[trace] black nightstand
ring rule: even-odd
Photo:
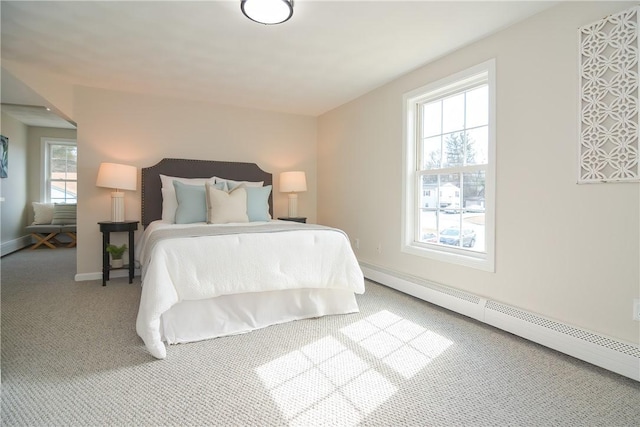
[[[297,222],[302,223],[306,223],[307,218],[305,217],[279,217],[278,219],[280,220]]]
[[[128,232],[129,241],[128,245],[129,257],[128,265],[121,267],[124,269],[128,268],[129,272],[129,283],[132,283],[135,271],[134,258],[134,231],[137,230],[139,221],[130,221],[118,222],[104,221],[98,223],[103,236],[103,276],[102,285],[106,287],[106,281],[110,280],[109,275],[111,268],[109,264],[109,255],[106,249],[110,242],[110,233],[115,232]]]

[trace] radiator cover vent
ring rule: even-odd
[[[479,304],[481,300],[479,296],[460,291],[454,289],[441,286],[428,282],[425,282],[424,285],[429,288],[434,290],[451,296],[460,299],[476,304]]]
[[[524,321],[591,343],[612,350],[634,357],[640,358],[640,348],[580,329],[548,319],[544,318],[528,312],[493,301],[488,301],[485,308],[499,312]]]
[[[367,274],[364,275],[370,280],[376,281],[375,273],[378,272],[388,276],[404,280],[412,284],[418,284],[432,290],[475,304],[480,304],[481,300],[479,296],[452,288],[444,286],[422,279],[418,277],[405,274],[395,271],[388,270],[381,267],[375,266],[360,262],[361,267],[367,269]],[[378,279],[384,285],[386,281]]]
[[[459,290],[401,273],[370,265],[360,262],[364,274],[369,279],[434,304],[537,343],[640,382],[640,346],[611,338],[557,321],[502,303],[486,299],[474,294]]]

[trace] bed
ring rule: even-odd
[[[151,355],[159,359],[166,358],[166,344],[186,343],[242,333],[289,321],[325,316],[358,312],[355,295],[364,292],[364,279],[347,237],[341,230],[312,224],[273,220],[272,175],[249,163],[178,159],[164,159],[156,165],[142,169],[142,223],[144,231],[136,247],[136,259],[141,268],[143,289],[135,328]]]

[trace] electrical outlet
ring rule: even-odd
[[[640,299],[634,299],[633,304],[633,320],[640,321]]]
[[[360,241],[357,237],[355,240],[354,238],[354,245],[355,249],[359,249],[360,247]]]
[[[377,253],[380,254],[382,253],[382,247],[381,243],[378,243],[377,248]]]

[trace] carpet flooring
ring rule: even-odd
[[[208,425],[231,426],[351,426],[475,426],[479,425],[556,426],[640,426],[640,383],[527,341],[372,282],[366,283],[366,293],[358,297],[361,313],[307,320],[274,326],[246,334],[169,347],[166,360],[157,360],[149,355],[134,329],[140,293],[139,277],[130,285],[125,278],[112,280],[103,288],[100,281],[74,282],[76,249],[21,251],[1,258],[1,379],[1,419],[4,426],[203,426]]]

